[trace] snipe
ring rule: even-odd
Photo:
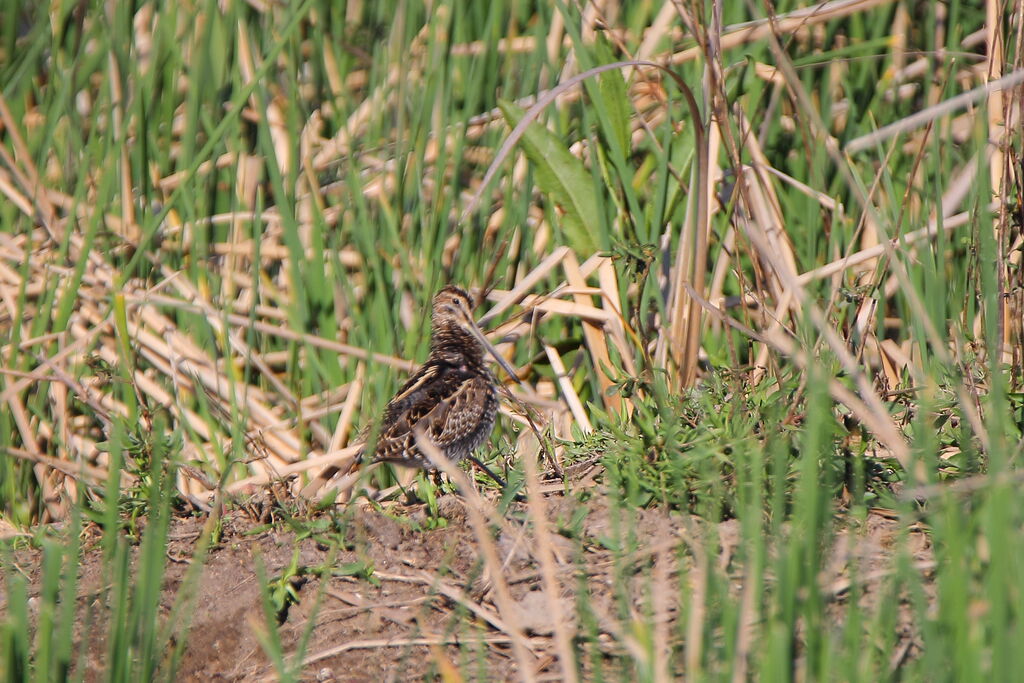
[[[372,457],[364,453],[364,459],[432,470],[434,466],[418,446],[416,435],[418,429],[449,461],[456,462],[468,458],[500,483],[472,454],[490,436],[498,409],[495,380],[484,363],[485,350],[489,351],[512,377],[516,374],[500,354],[489,345],[472,318],[470,296],[462,289],[448,284],[434,296],[432,308],[430,352],[427,359],[385,407]]]
[[[382,418],[376,423],[377,434],[372,453],[367,450],[360,452],[353,463],[382,462],[429,470],[437,469],[417,443],[417,434],[426,439],[447,459],[453,462],[469,459],[503,487],[505,483],[471,454],[488,439],[493,428],[498,408],[494,378],[485,364],[485,351],[489,352],[511,377],[518,379],[514,370],[485,338],[473,320],[471,299],[464,290],[448,284],[434,296],[432,306],[430,353],[423,365],[416,371],[386,406]],[[312,492],[342,470],[329,466],[306,490]]]

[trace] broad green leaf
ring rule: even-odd
[[[537,169],[537,181],[540,188],[564,213],[562,220],[562,229],[570,246],[578,253],[588,255],[598,250],[595,235],[602,221],[598,208],[598,200],[591,176],[580,161],[568,151],[563,141],[539,124],[531,123],[527,128],[522,138],[522,146],[527,156]],[[522,119],[524,111],[512,103],[500,100],[499,104],[509,125],[514,128]]]

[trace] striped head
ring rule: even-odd
[[[471,313],[473,306],[472,300],[466,291],[453,285],[447,285],[438,292],[433,299],[432,306],[432,327],[436,328],[453,324],[467,329],[475,325]]]
[[[431,343],[432,353],[441,357],[445,357],[451,362],[458,362],[457,353],[467,356],[481,363],[483,351],[488,352],[510,377],[519,378],[506,360],[487,340],[475,322],[472,313],[473,301],[466,291],[453,285],[447,285],[436,294],[432,303],[432,338]]]

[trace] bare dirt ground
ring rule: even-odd
[[[333,567],[373,566],[372,579],[308,572],[292,581],[299,600],[281,615],[280,639],[286,658],[294,653],[314,617],[301,678],[313,681],[402,681],[457,670],[470,679],[510,680],[517,672],[506,616],[497,608],[493,589],[461,501],[450,495],[440,500],[447,528],[418,531],[384,513],[368,509],[357,512],[346,529],[345,548],[333,559]],[[552,535],[562,593],[561,607],[573,615],[584,600],[593,616],[591,625],[575,624],[580,631],[594,633],[609,674],[631,646],[628,624],[621,622],[622,581],[630,583],[634,614],[650,615],[669,647],[678,654],[679,562],[687,562],[691,582],[698,574],[691,560],[706,549],[714,553],[711,565],[735,579],[729,583],[742,591],[744,571],[734,557],[740,540],[738,524],[724,521],[715,529],[692,517],[649,509],[630,513],[628,535],[617,534],[621,519],[596,498],[586,504],[559,498],[548,498],[548,515],[554,529],[572,532]],[[297,539],[294,532],[259,527],[240,511],[225,515],[222,536],[207,557],[197,588],[185,579],[204,521],[190,517],[172,522],[162,604],[166,616],[182,590],[198,590],[177,679],[191,681],[274,681],[278,675],[258,638],[267,628],[256,564],[262,561],[268,581],[287,575],[297,548],[299,568],[325,567],[332,551],[312,538]],[[550,621],[550,610],[521,509],[508,512],[508,525],[496,538],[507,578],[536,674],[542,680],[558,679],[556,651]],[[877,511],[853,531],[841,531],[820,580],[839,620],[850,585],[850,567],[863,585],[862,601],[869,606],[878,599],[882,580],[890,571],[899,522]],[[100,599],[107,578],[99,547],[85,551],[81,572],[79,607],[79,647],[85,649],[86,680],[101,679],[106,648]],[[920,643],[906,608],[894,663],[915,653]],[[16,557],[20,570],[30,577],[32,596],[39,593],[39,552],[22,550]],[[910,530],[913,560],[925,572],[933,558],[926,533]],[[629,549],[625,554],[608,550],[618,543]],[[678,553],[681,542],[692,552]]]

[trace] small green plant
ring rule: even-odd
[[[182,446],[182,436],[176,431],[167,429],[166,420],[131,422],[127,419],[118,417],[115,429],[123,435],[123,449],[120,457],[127,480],[126,485],[119,489],[117,499],[117,519],[134,535],[138,535],[138,520],[147,515],[153,502],[154,493],[164,489],[168,480],[172,481],[177,470]],[[91,516],[94,521],[102,523],[107,517],[106,498],[91,498],[90,503]],[[112,445],[110,441],[97,444],[99,450],[110,453]],[[176,495],[172,494],[171,505],[176,501]]]
[[[281,574],[270,580],[266,579],[265,568],[261,559],[257,558],[256,569],[257,579],[260,583],[265,622],[256,631],[257,639],[276,670],[279,680],[286,681],[297,680],[301,677],[305,652],[317,621],[316,617],[321,606],[328,582],[324,579],[332,575],[359,576],[372,581],[372,566],[357,562],[338,566],[336,561],[338,546],[334,546],[323,564],[315,567],[305,567],[300,564],[300,550],[296,547],[291,561]],[[315,576],[321,579],[312,612],[295,651],[286,660],[278,628],[286,621],[289,608],[300,600],[299,590],[304,586],[310,576]]]
[[[287,618],[288,608],[299,601],[299,590],[305,581],[306,569],[299,564],[300,552],[296,547],[290,564],[281,574],[267,582],[265,594],[278,625],[283,624]]]
[[[627,504],[641,507],[655,504],[727,518],[736,515],[737,498],[735,469],[752,453],[763,451],[770,441],[781,439],[793,451],[792,430],[779,429],[777,422],[799,418],[800,405],[778,400],[778,395],[792,393],[796,387],[780,388],[774,382],[750,387],[739,376],[731,377],[726,373],[710,375],[698,390],[685,397],[667,392],[661,374],[655,373],[652,380],[633,384],[641,392],[634,395],[634,411],[628,419],[601,414],[598,431],[572,447],[576,451],[587,445],[601,450],[609,481]],[[720,509],[708,510],[702,507],[710,490]]]
[[[320,568],[317,572],[320,576],[354,577],[366,581],[372,585],[376,586],[380,586],[380,580],[374,576],[375,567],[371,560],[358,560],[353,562],[345,563],[333,566],[326,564]]]

